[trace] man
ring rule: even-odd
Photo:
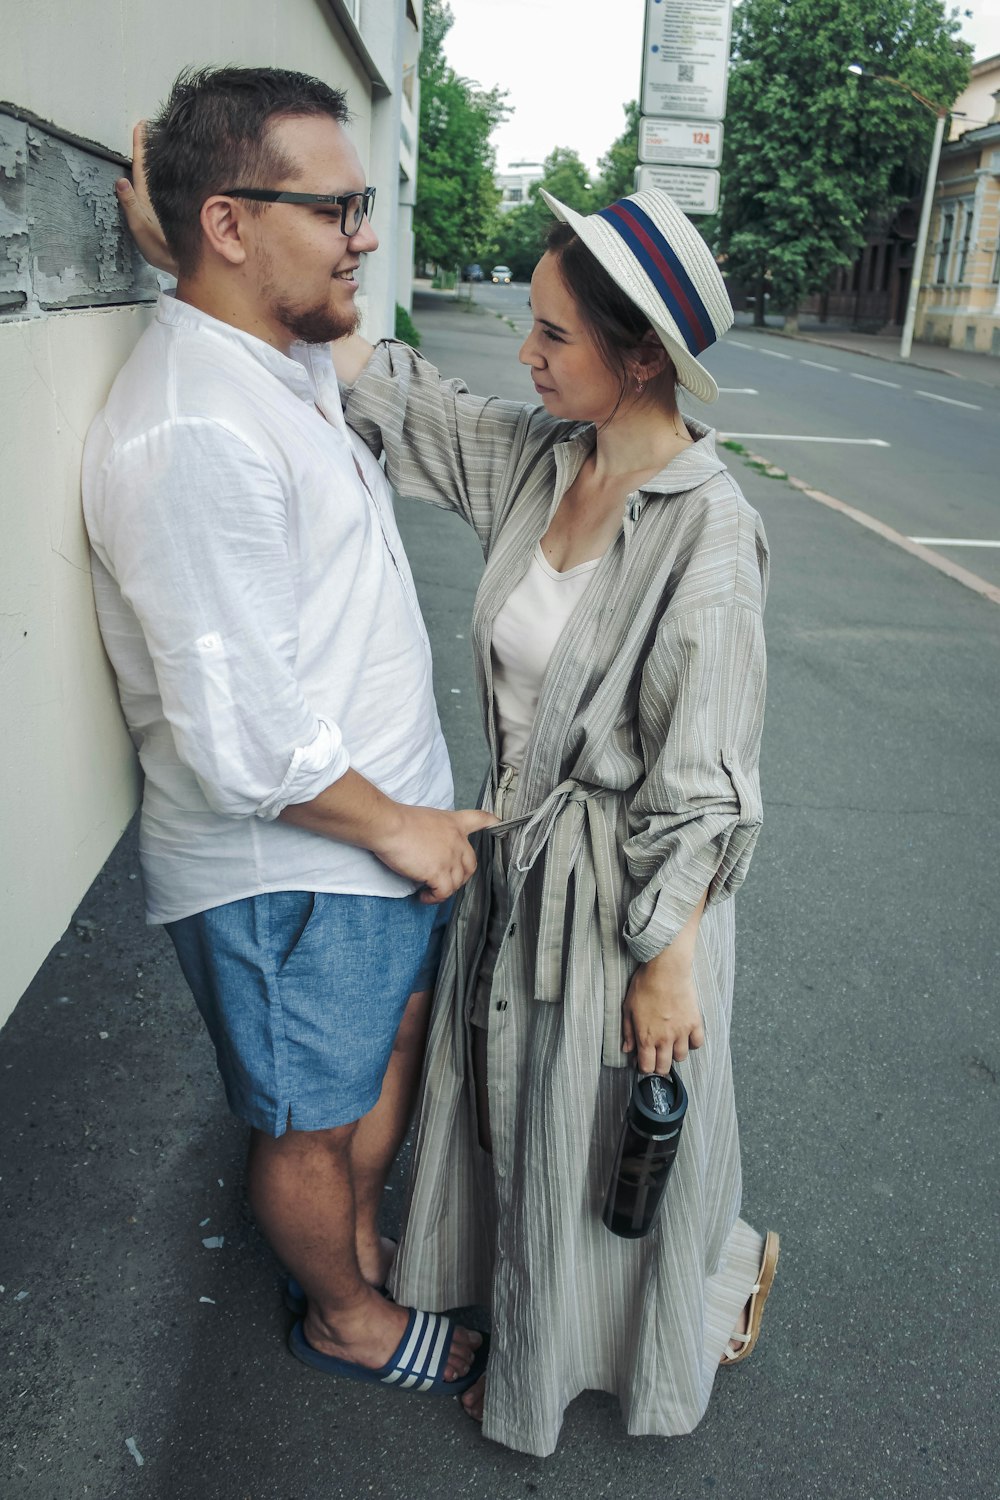
[[[225,68],[181,76],[147,135],[148,190],[179,270],[176,297],[164,297],[86,440],[83,489],[101,628],[146,777],[140,841],[149,921],[165,924],[212,1037],[231,1109],[250,1124],[249,1197],[260,1227],[309,1298],[305,1318],[292,1330],[292,1352],[322,1370],[445,1393],[466,1388],[482,1368],[481,1338],[445,1319],[397,1307],[379,1294],[391,1248],[377,1236],[377,1203],[407,1123],[429,1002],[427,962],[444,903],[476,867],[467,834],[496,820],[482,812],[450,812],[453,784],[432,694],[429,647],[382,471],[344,422],[327,343],[354,330],[360,259],[378,245],[369,220],[373,195],[345,130],[344,95],[295,72]]]

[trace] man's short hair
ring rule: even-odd
[[[220,67],[181,71],[158,115],[149,121],[146,130],[146,172],[149,195],[181,274],[192,274],[200,261],[203,241],[200,219],[201,206],[209,196],[229,186],[272,187],[294,170],[294,163],[275,144],[271,126],[280,118],[325,115],[342,124],[349,118],[345,95],[320,80],[298,72],[268,68]],[[250,212],[262,212],[268,205],[250,203]]]

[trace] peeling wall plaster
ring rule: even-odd
[[[113,189],[121,169],[112,162],[48,134],[41,128],[0,111],[0,317],[40,315],[48,311],[154,301],[158,290],[155,274],[140,258],[125,231]]]

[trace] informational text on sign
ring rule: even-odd
[[[720,172],[713,170],[667,166],[642,165],[638,168],[636,176],[636,187],[639,192],[652,189],[666,192],[685,213],[711,214],[718,208],[720,196]]]
[[[732,0],[646,0],[646,10],[641,115],[668,116],[719,121],[725,116],[729,60]]]
[[[716,122],[644,117],[640,121],[638,156],[640,163],[686,165],[716,167],[721,163],[723,134],[723,126]]]

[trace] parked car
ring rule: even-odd
[[[462,273],[462,280],[469,282],[481,282],[485,279],[483,271],[481,267],[477,262],[464,267]]]
[[[491,275],[491,279],[494,284],[510,284],[513,279],[512,273],[509,267],[502,265],[497,265],[492,268]]]

